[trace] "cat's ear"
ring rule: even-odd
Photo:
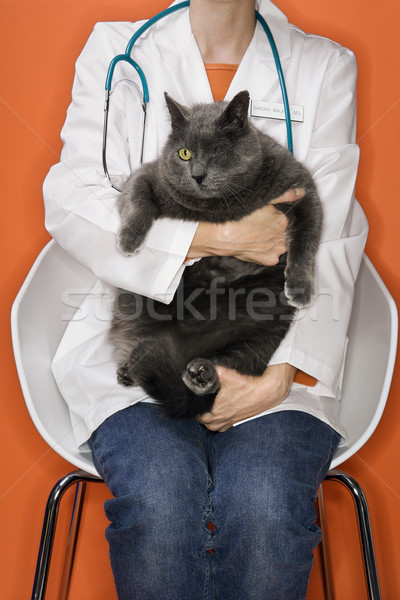
[[[236,95],[230,102],[225,109],[220,118],[220,123],[222,126],[229,125],[234,125],[242,129],[247,122],[250,97],[248,90],[243,90]]]
[[[169,96],[167,92],[164,92],[166,103],[171,116],[172,124],[173,127],[180,126],[184,125],[188,116],[188,109],[184,106],[175,101],[171,96]]]

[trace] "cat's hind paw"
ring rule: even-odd
[[[195,394],[200,396],[219,392],[218,391],[220,386],[217,373],[213,364],[208,359],[197,358],[188,363],[188,364],[182,375],[183,382]]]
[[[134,380],[130,377],[129,372],[129,365],[130,364],[126,363],[117,369],[117,380],[119,384],[128,387],[134,386],[135,384]]]

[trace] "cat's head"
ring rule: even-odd
[[[168,183],[177,189],[182,196],[179,200],[189,208],[195,210],[214,210],[220,212],[222,204],[229,198],[230,205],[235,201],[240,204],[242,192],[249,189],[259,169],[262,159],[262,153],[258,135],[248,119],[249,95],[248,91],[241,91],[229,103],[219,102],[212,104],[197,104],[189,108],[181,105],[165,93],[165,97],[172,123],[172,130],[161,157],[163,174]],[[216,204],[215,199],[223,199],[220,205]]]

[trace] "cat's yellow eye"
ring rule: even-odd
[[[188,149],[184,148],[181,148],[178,152],[179,156],[182,160],[187,161],[191,159],[191,153]]]

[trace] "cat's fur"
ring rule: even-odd
[[[110,336],[116,350],[118,381],[124,385],[139,385],[160,404],[165,416],[172,418],[191,418],[210,410],[220,385],[214,365],[220,364],[249,375],[261,375],[288,329],[296,309],[310,303],[314,293],[314,260],[319,242],[322,219],[321,205],[311,175],[290,153],[270,137],[256,129],[248,119],[249,93],[243,90],[229,103],[199,104],[187,109],[165,94],[172,121],[172,130],[160,157],[144,165],[128,179],[118,202],[121,219],[118,241],[120,251],[129,256],[140,248],[154,220],[161,216],[184,220],[220,223],[239,219],[279,197],[290,188],[303,187],[306,195],[294,203],[282,203],[276,206],[287,215],[289,222],[286,237],[287,253],[276,266],[267,267],[229,257],[206,257],[186,269],[172,303],[166,305],[123,290],[118,290]],[[191,158],[183,161],[178,153],[181,148],[190,150]]]

